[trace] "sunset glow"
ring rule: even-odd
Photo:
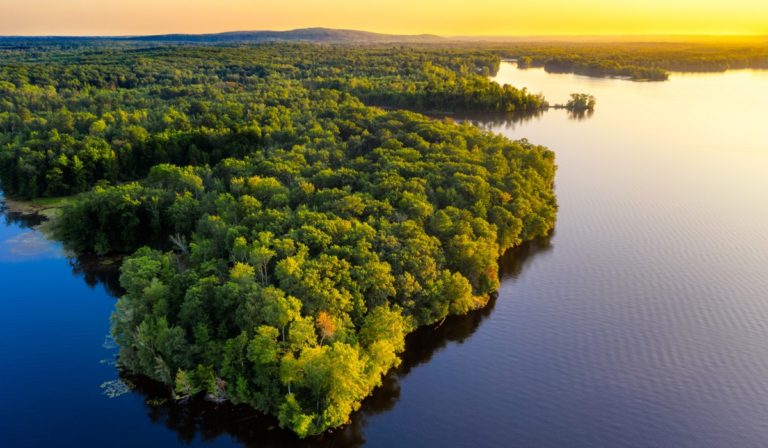
[[[431,33],[449,36],[456,35],[607,35],[630,34],[736,34],[745,35],[768,34],[768,3],[764,0],[715,0],[703,2],[696,0],[587,0],[579,2],[564,0],[548,0],[519,2],[507,0],[483,0],[474,2],[443,0],[367,2],[348,0],[317,1],[313,0],[116,0],[112,1],[94,0],[0,0],[0,35],[124,35],[174,33],[204,33],[237,30],[291,29],[317,26],[403,34]]]

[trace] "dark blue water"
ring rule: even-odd
[[[505,64],[498,79],[545,92],[553,102],[563,102],[571,92],[590,92],[599,99],[593,116],[575,117],[560,109],[523,120],[477,118],[478,124],[513,137],[548,145],[557,152],[559,213],[555,235],[508,254],[502,262],[503,280],[498,299],[481,311],[411,335],[403,366],[391,375],[346,428],[316,440],[301,442],[274,427],[275,421],[244,409],[198,403],[179,407],[149,382],[120,377],[112,363],[116,351],[107,336],[115,281],[108,268],[65,257],[58,248],[16,220],[0,227],[0,446],[164,446],[175,445],[248,446],[589,447],[768,447],[768,198],[768,149],[764,107],[768,102],[768,72],[744,71],[704,75],[674,75],[668,83],[639,83],[517,70]]]
[[[81,272],[76,262],[65,257],[59,245],[48,242],[38,233],[26,227],[24,221],[10,220],[6,216],[0,228],[0,344],[0,447],[61,446],[159,446],[177,443],[177,433],[168,430],[162,422],[151,422],[141,394],[129,393],[111,399],[106,390],[119,379],[114,363],[116,349],[109,336],[109,317],[116,301],[93,276]],[[218,441],[227,445],[225,437]]]

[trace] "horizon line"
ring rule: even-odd
[[[144,34],[12,34],[0,34],[0,38],[107,38],[128,38],[176,35],[199,36],[235,33],[264,32],[287,32],[309,30],[324,30],[361,32],[382,35],[411,37],[424,36],[434,36],[448,39],[479,38],[574,38],[646,37],[734,37],[753,38],[768,37],[768,34],[736,33],[727,32],[723,33],[632,33],[558,34],[467,34],[445,35],[434,33],[391,33],[348,28],[335,28],[316,26],[318,27],[310,27],[279,29],[245,29],[208,32],[181,32],[173,31]]]

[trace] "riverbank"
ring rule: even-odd
[[[19,219],[31,221],[30,227],[41,232],[47,237],[51,236],[53,222],[60,216],[62,208],[72,201],[73,196],[68,196],[48,198],[39,198],[31,200],[25,200],[10,198],[6,196],[0,196],[0,207],[6,211],[8,215]]]

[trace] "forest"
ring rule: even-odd
[[[552,231],[556,215],[554,153],[525,140],[513,141],[449,119],[428,118],[417,111],[536,111],[548,106],[542,96],[487,80],[500,64],[500,55],[478,50],[278,44],[223,47],[201,46],[65,45],[4,48],[0,64],[0,180],[6,193],[21,198],[75,195],[53,226],[56,237],[76,253],[126,253],[119,279],[124,292],[112,317],[111,332],[120,346],[119,364],[126,372],[144,375],[172,387],[178,400],[198,397],[249,405],[278,419],[280,425],[304,438],[344,424],[391,368],[399,364],[405,336],[417,328],[484,306],[498,287],[498,258],[508,249]],[[580,107],[590,107],[590,97],[573,97]]]
[[[7,194],[24,198],[67,195],[82,192],[101,182],[113,183],[141,179],[155,163],[171,163],[182,165],[214,164],[227,157],[245,155],[251,144],[287,148],[304,143],[318,118],[303,107],[329,91],[346,92],[368,104],[424,111],[535,111],[549,106],[541,95],[488,81],[487,75],[497,70],[500,57],[486,52],[390,48],[384,49],[359,49],[303,44],[275,44],[240,48],[204,47],[163,47],[155,48],[85,47],[69,50],[50,47],[4,50],[0,72],[0,179]]]
[[[768,45],[765,41],[749,39],[732,39],[732,41],[682,42],[521,42],[511,43],[484,43],[473,48],[482,48],[507,59],[517,59],[520,67],[542,67],[550,73],[572,73],[597,77],[616,76],[635,80],[662,81],[669,79],[669,71],[694,72],[716,72],[743,68],[768,69]]]

